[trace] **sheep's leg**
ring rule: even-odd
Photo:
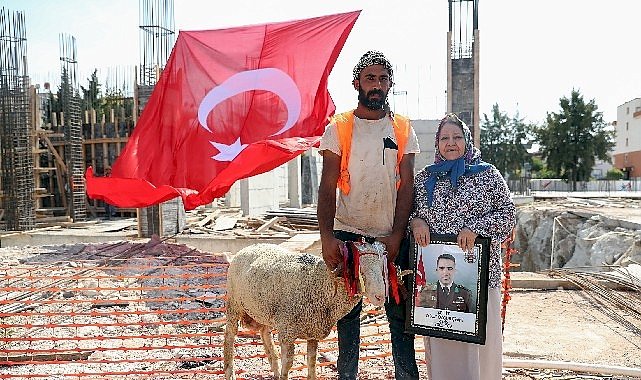
[[[238,331],[239,315],[231,310],[231,305],[227,304],[227,321],[224,340],[224,363],[223,368],[225,375],[225,379],[230,380],[235,380],[234,365],[233,366],[234,354],[234,341]]]
[[[280,380],[288,380],[288,374],[293,364],[294,352],[294,343],[295,339],[293,338],[284,337],[283,334],[279,334],[279,338],[281,350],[281,371]]]
[[[307,340],[307,367],[308,371],[307,380],[316,380],[316,364],[317,354],[318,340]]]
[[[279,378],[280,374],[278,359],[275,351],[271,334],[271,327],[263,325],[260,329],[260,333],[266,355],[267,355],[271,368],[274,374],[274,378],[277,379]]]

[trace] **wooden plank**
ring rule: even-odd
[[[7,355],[2,358],[10,362],[19,362],[60,361],[64,361],[87,360],[94,351],[84,350],[86,351],[58,351],[34,353],[33,352],[17,353],[12,353]]]
[[[283,217],[278,216],[280,217],[274,217],[269,220],[256,229],[256,232],[262,232],[268,229],[273,226],[277,223],[286,220],[285,216]]]
[[[54,156],[58,165],[62,168],[65,173],[67,170],[67,168],[64,161],[60,155],[47,135],[43,133],[44,134],[39,134],[39,137],[43,139],[49,150]]]
[[[321,253],[320,233],[301,233],[295,235],[286,241],[279,244],[281,246],[295,252],[303,252],[318,255],[322,254]]]
[[[219,231],[226,230],[234,228],[238,219],[238,217],[233,217],[224,215],[217,218],[213,229],[216,231]]]
[[[206,226],[208,224],[219,216],[221,212],[220,209],[218,209],[213,212],[208,214],[205,218],[196,223],[197,226],[202,227]]]

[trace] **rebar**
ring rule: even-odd
[[[13,13],[3,7],[0,10],[0,133],[2,181],[2,204],[7,230],[29,230],[35,228],[35,199],[34,195],[35,183],[33,174],[34,168],[32,152],[34,137],[31,125],[29,92],[30,80],[27,74],[27,60],[25,18],[23,13],[17,12]]]
[[[140,84],[148,86],[154,85],[158,81],[160,72],[164,67],[170,54],[175,42],[174,19],[174,4],[173,0],[140,0],[139,3],[140,8],[139,12],[140,18],[139,32],[140,38]]]
[[[450,20],[451,44],[450,59],[472,58],[473,53],[474,31],[477,27],[477,17],[475,9],[477,5],[478,0],[449,0],[450,14]]]
[[[64,118],[63,125],[65,144],[65,161],[67,165],[67,178],[65,191],[68,201],[69,215],[74,222],[86,220],[86,194],[84,178],[83,145],[81,110],[81,104],[76,73],[77,67],[76,41],[75,37],[60,34],[61,83],[62,105]]]

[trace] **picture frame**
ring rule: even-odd
[[[407,302],[406,331],[410,333],[483,345],[486,337],[487,306],[489,270],[490,238],[477,236],[472,253],[466,252],[457,246],[456,235],[431,235],[430,244],[425,247],[420,246],[410,237],[410,267],[413,272],[410,279],[409,289],[412,291],[411,302]]]

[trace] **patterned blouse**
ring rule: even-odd
[[[506,183],[497,169],[492,168],[479,173],[460,177],[457,189],[453,189],[448,177],[438,179],[435,187],[432,208],[428,207],[427,194],[424,184],[428,176],[428,172],[424,168],[415,175],[413,210],[410,216],[410,220],[416,217],[424,219],[428,223],[431,234],[452,234],[457,235],[463,227],[467,227],[480,236],[491,237],[489,275],[489,288],[498,288],[501,284],[502,263],[501,254],[501,243],[508,237],[515,225],[516,215],[516,210]]]

